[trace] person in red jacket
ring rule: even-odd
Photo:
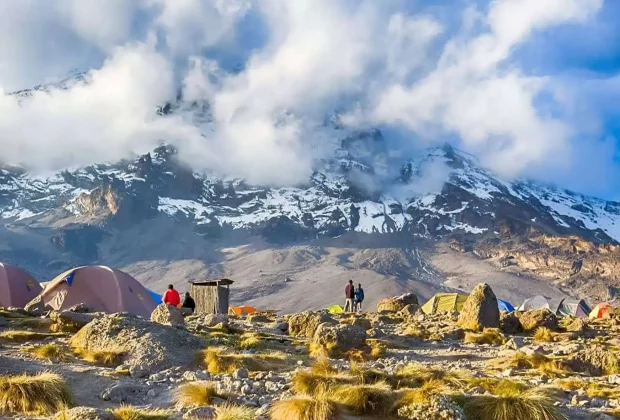
[[[163,296],[162,301],[168,305],[174,306],[177,307],[181,302],[180,296],[178,292],[174,289],[173,285],[169,285],[167,290]]]
[[[346,286],[345,291],[345,296],[346,300],[345,303],[344,312],[353,312],[353,305],[355,289],[352,280],[349,280],[349,284]]]

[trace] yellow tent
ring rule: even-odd
[[[439,293],[434,296],[422,306],[422,309],[425,314],[431,314],[449,311],[455,311],[460,312],[469,295],[453,293]]]
[[[333,305],[328,308],[328,312],[332,314],[339,314],[344,312],[343,307],[339,305],[335,304],[336,305]]]

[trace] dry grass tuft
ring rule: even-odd
[[[485,328],[481,333],[467,332],[464,339],[465,343],[485,344],[494,345],[501,345],[505,343],[506,339],[505,337],[498,328]]]
[[[34,375],[0,376],[0,414],[18,414],[44,416],[50,416],[71,405],[72,401],[71,394],[64,378],[57,374],[49,372],[44,372]]]
[[[334,420],[338,415],[338,409],[336,404],[329,399],[327,388],[323,387],[313,396],[297,396],[286,400],[282,400],[274,403],[269,411],[271,420]]]
[[[390,386],[384,382],[380,382],[370,385],[358,385],[352,384],[336,386],[331,393],[331,399],[340,404],[348,410],[355,414],[362,415],[371,415],[383,417],[387,417],[395,401],[395,395]]]
[[[296,372],[292,378],[292,390],[298,394],[313,396],[317,395],[321,390],[342,384],[351,384],[357,382],[354,376],[344,373],[340,373],[330,365],[328,360],[320,360],[309,369]]]
[[[74,348],[73,351],[76,356],[87,362],[106,367],[114,367],[121,364],[125,355],[125,351],[120,349],[115,349],[99,350],[79,348]]]
[[[468,383],[471,378],[467,372],[454,370],[446,370],[431,368],[418,364],[409,364],[395,372],[392,379],[396,387],[401,387],[416,388],[421,386],[430,381],[439,381],[450,387],[458,388],[462,388]]]
[[[273,352],[258,354],[242,354],[229,352],[223,348],[209,348],[199,352],[199,358],[211,374],[220,374],[231,373],[240,368],[245,368],[251,371],[261,371],[280,370],[288,366],[287,361],[287,355],[279,352]]]
[[[212,382],[204,381],[197,381],[195,382],[190,382],[183,385],[176,390],[174,394],[174,401],[177,408],[184,408],[206,406],[211,404],[214,397],[218,396],[216,384]]]
[[[247,407],[230,404],[226,404],[216,408],[216,414],[214,420],[255,420],[255,413],[253,409]]]
[[[470,381],[469,386],[472,387],[480,387],[491,394],[499,396],[505,396],[518,395],[527,390],[528,386],[520,382],[507,379],[483,378],[475,378]]]
[[[29,341],[42,340],[51,337],[56,337],[63,336],[63,334],[49,333],[35,332],[31,331],[9,330],[0,333],[0,339],[17,342],[25,342]]]
[[[517,369],[536,369],[541,372],[553,375],[558,375],[570,373],[573,371],[568,364],[562,360],[551,358],[541,354],[536,353],[532,355],[527,355],[521,352],[517,352],[513,357],[493,360],[490,362],[490,366],[502,369],[512,368]]]
[[[22,350],[34,358],[42,360],[55,361],[65,361],[68,357],[68,353],[67,349],[60,345],[51,343],[42,345],[28,347]]]
[[[482,395],[456,398],[463,407],[468,418],[484,420],[568,420],[554,405],[553,390],[539,389],[532,389],[506,396]]]
[[[414,337],[423,340],[428,338],[428,334],[426,330],[424,330],[420,327],[414,324],[410,324],[403,330],[402,334],[409,337]]]
[[[398,411],[399,408],[416,404],[421,404],[427,402],[434,395],[445,393],[447,391],[445,383],[439,380],[431,380],[416,388],[405,388],[400,390],[392,409],[394,411]]]
[[[253,333],[246,333],[241,336],[239,341],[236,347],[241,350],[247,350],[251,349],[264,348],[266,344],[262,338],[261,334],[252,332]]]
[[[133,406],[124,405],[113,410],[112,415],[115,420],[166,420],[170,418],[171,414],[169,411],[161,409],[150,409],[133,407]]]
[[[546,327],[539,327],[536,331],[533,337],[535,342],[547,342],[547,343],[556,341],[555,340],[556,334],[550,329]]]

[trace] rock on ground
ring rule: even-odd
[[[418,299],[416,295],[412,293],[408,293],[400,296],[382,299],[377,305],[377,312],[398,312],[405,308],[406,306],[411,305],[419,305]]]
[[[461,408],[453,402],[448,397],[441,395],[431,397],[427,402],[414,404],[400,408],[398,411],[398,415],[403,418],[418,420],[466,420],[466,417],[462,408]]]
[[[573,370],[580,372],[585,372],[595,376],[608,374],[607,375],[617,374],[620,373],[620,359],[612,352],[599,345],[592,345],[585,348],[572,358],[569,362]]]
[[[319,325],[315,333],[314,342],[324,347],[335,347],[339,350],[344,351],[361,348],[365,344],[366,336],[366,331],[362,328],[358,326],[346,324],[332,325],[328,323],[324,323]]]
[[[115,420],[111,412],[101,409],[86,407],[76,407],[59,412],[52,418],[55,420]]]
[[[558,330],[558,319],[552,312],[547,309],[539,309],[525,312],[519,315],[519,320],[523,330],[528,331],[532,331],[540,327],[545,327],[554,330]]]
[[[320,324],[325,323],[336,324],[336,322],[329,314],[322,312],[302,312],[291,316],[288,321],[289,325],[289,335],[296,337],[300,337],[313,338],[317,329]]]
[[[485,328],[499,328],[500,316],[497,299],[494,293],[489,285],[485,283],[481,283],[474,288],[467,299],[459,316],[458,325],[463,328],[475,331],[479,331]]]
[[[159,324],[171,326],[176,327],[183,327],[185,324],[183,313],[179,308],[163,303],[157,306],[151,315],[151,321]]]
[[[204,348],[204,344],[200,338],[182,329],[165,326],[125,314],[116,314],[102,317],[94,320],[85,326],[71,338],[70,343],[73,347],[78,347],[93,350],[102,350],[119,349],[126,352],[123,363],[128,366],[140,366],[147,372],[151,373],[174,366],[184,366],[192,363],[194,354]]]
[[[500,321],[499,325],[501,331],[505,334],[513,335],[522,332],[522,327],[519,319],[515,312],[500,312]]]
[[[50,319],[57,325],[59,326],[62,331],[76,331],[78,330],[99,316],[95,314],[81,313],[69,311],[52,311],[49,315]],[[98,315],[102,316],[102,314]]]

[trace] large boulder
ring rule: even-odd
[[[405,308],[406,306],[411,305],[419,305],[418,299],[416,295],[412,293],[406,293],[406,294],[396,297],[387,298],[383,299],[378,303],[377,308],[377,312],[398,312]]]
[[[128,367],[139,367],[143,372],[153,373],[176,366],[186,366],[192,363],[194,355],[206,346],[201,339],[183,329],[175,328],[154,323],[144,319],[125,314],[114,314],[95,319],[86,325],[70,339],[69,343],[73,348],[98,351],[116,351],[123,352],[123,364]]]
[[[69,311],[52,311],[49,315],[50,319],[52,320],[57,331],[76,332],[81,328],[93,320],[98,316],[103,316],[103,314],[96,314],[80,313]]]
[[[421,312],[421,307],[417,304],[411,304],[407,305],[402,309],[398,312],[398,315],[404,318],[407,318],[416,316],[424,312]]]
[[[169,305],[162,303],[155,308],[151,315],[151,321],[158,324],[171,326],[176,327],[183,327],[185,324],[183,313],[180,309],[174,306]]]
[[[340,351],[346,351],[354,349],[358,349],[364,346],[366,338],[366,332],[362,327],[346,324],[333,325],[329,323],[324,323],[319,325],[314,336],[314,342],[322,347],[330,349],[336,349]]]
[[[288,321],[289,327],[289,335],[296,337],[313,338],[319,325],[325,323],[334,324],[338,323],[328,314],[323,312],[302,312],[291,316]]]
[[[519,317],[520,323],[524,331],[530,332],[535,330],[540,327],[545,327],[554,330],[558,330],[558,319],[550,310],[546,309],[539,309],[522,313]]]
[[[522,327],[519,318],[515,312],[500,312],[500,329],[502,333],[511,335],[516,334],[522,332]]]
[[[612,375],[620,373],[620,359],[612,352],[599,345],[588,346],[570,359],[569,363],[572,369],[579,372],[584,372],[594,376],[605,375]]]
[[[472,291],[464,304],[459,316],[458,325],[466,329],[476,331],[480,331],[485,328],[499,328],[500,313],[496,296],[489,285],[485,283],[480,283]]]

